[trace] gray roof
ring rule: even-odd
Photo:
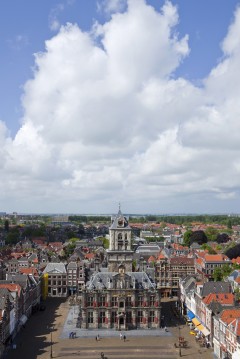
[[[28,258],[29,261],[33,260],[37,258],[37,254],[36,253],[32,253]]]
[[[131,227],[130,227],[127,219],[121,212],[120,207],[118,213],[116,216],[115,215],[113,221],[109,229],[131,229]],[[119,224],[121,221],[121,225]]]
[[[157,245],[142,245],[138,247],[136,251],[136,253],[143,253],[141,252],[147,253],[158,252],[160,251],[160,247]]]
[[[207,282],[203,284],[203,287],[201,291],[201,296],[204,297],[211,293],[231,293],[231,286],[229,282],[226,282],[221,281],[217,282]]]
[[[86,288],[89,290],[100,290],[109,288],[109,283],[113,283],[117,281],[120,277],[119,273],[114,272],[110,272],[102,273],[104,272],[100,272],[93,275],[92,276],[89,282],[87,283]],[[149,290],[149,289],[154,290],[156,287],[156,285],[149,277],[145,272],[127,272],[123,278],[128,280],[130,284],[130,288],[121,288],[124,289],[131,289],[135,287],[136,289]],[[112,287],[115,288],[115,286]]]
[[[181,279],[181,283],[185,290],[186,294],[192,291],[193,289],[194,291],[196,280],[195,276],[192,276],[190,275],[186,277],[182,280]]]
[[[67,269],[77,269],[77,263],[75,262],[69,262],[67,266]]]
[[[5,308],[7,297],[9,294],[9,293],[8,289],[4,288],[0,288],[0,308],[1,310]]]
[[[235,280],[236,278],[240,276],[240,270],[235,270],[232,272],[231,273],[228,277],[228,280],[231,281]]]
[[[22,257],[18,259],[18,262],[28,262],[28,258],[26,257]]]
[[[59,273],[57,274],[61,273],[64,274],[66,273],[66,269],[65,264],[61,263],[54,263],[50,262],[52,263],[48,263],[46,267],[43,272],[44,273]]]
[[[6,277],[6,281],[1,281],[1,283],[5,282],[6,283],[16,283],[20,285],[23,289],[26,289],[30,284],[29,280],[29,276],[25,274],[9,274],[7,273]]]

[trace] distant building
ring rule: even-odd
[[[48,263],[46,267],[43,272],[44,275],[47,275],[48,281],[48,296],[51,297],[65,297],[68,295],[67,290],[67,273],[65,265],[62,263]]]

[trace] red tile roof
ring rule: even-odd
[[[205,261],[208,262],[220,262],[228,260],[228,257],[226,255],[222,254],[215,254],[211,255],[207,254],[205,256]]]
[[[207,305],[208,305],[213,301],[215,301],[223,305],[234,305],[234,294],[230,293],[220,293],[218,294],[214,293],[210,293],[208,296],[203,299],[203,302]]]
[[[9,290],[9,291],[18,292],[18,296],[20,296],[21,290],[22,290],[20,285],[19,284],[11,283],[2,283],[1,285],[0,283],[0,288],[5,288]]]
[[[93,259],[95,256],[95,254],[93,253],[86,253],[85,256],[86,259]]]
[[[238,258],[233,258],[232,261],[232,263],[235,263],[240,264],[240,257],[236,257]]]
[[[28,274],[26,275],[32,274],[34,276],[39,276],[39,274],[36,268],[32,267],[28,268],[19,268],[19,272],[22,274]]]
[[[227,324],[229,324],[236,318],[240,318],[240,309],[226,309],[224,310],[223,310],[221,314],[220,319]]]
[[[154,256],[150,256],[148,259],[148,263],[155,262],[156,262],[156,257]]]

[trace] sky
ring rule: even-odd
[[[0,150],[1,157],[0,170],[1,189],[0,194],[0,212],[101,214],[117,212],[119,201],[123,213],[183,214],[190,213],[239,213],[240,181],[240,3],[236,0],[171,0],[33,0],[2,0],[0,4]]]

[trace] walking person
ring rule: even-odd
[[[123,336],[124,342],[126,341],[126,335]]]
[[[121,332],[120,333],[120,340],[122,340],[123,336]]]

